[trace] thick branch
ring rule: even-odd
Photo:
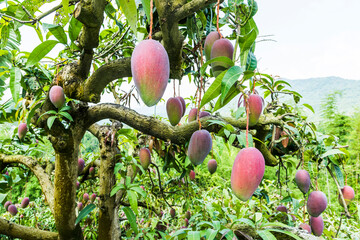
[[[58,239],[58,233],[41,230],[35,228],[23,226],[9,221],[5,219],[1,218],[0,219],[0,233],[11,237],[16,238],[32,240],[54,240]]]
[[[144,133],[166,141],[169,140],[173,143],[178,144],[185,144],[191,137],[192,133],[198,130],[198,124],[196,121],[179,126],[174,127],[153,117],[151,117],[140,114],[133,110],[117,104],[100,104],[90,108],[86,117],[87,122],[85,124],[85,128],[96,122],[106,118],[115,119],[128,125]],[[246,123],[244,119],[237,120],[230,118],[224,118],[211,116],[211,117],[202,118],[201,121],[202,128],[212,132],[217,132],[222,126],[214,124],[212,125],[206,120],[218,120],[229,123],[235,127],[242,129],[245,129]],[[254,128],[270,124],[281,125],[281,120],[271,115],[266,115],[261,117],[258,123]],[[274,165],[274,159],[269,159],[269,157],[273,157],[267,148],[262,147],[258,149],[263,153],[267,164]]]
[[[206,7],[210,4],[217,2],[217,0],[193,0],[183,5],[178,9],[176,10],[174,18],[178,21],[189,16],[194,13]],[[223,0],[221,0],[222,3]]]
[[[81,1],[81,3],[77,5],[76,9],[74,12],[74,17],[85,25],[79,37],[79,42],[82,48],[88,51],[88,50],[92,51],[92,49],[97,47],[99,43],[99,33],[101,25],[103,21],[103,14],[108,1],[105,0],[99,0],[95,1]]]
[[[116,79],[127,77],[132,77],[131,70],[131,58],[125,58],[123,59],[117,60],[103,65],[93,73],[90,77],[85,83],[82,95],[79,99],[83,101],[88,101],[96,103],[100,101],[100,95],[104,88],[112,81]]]
[[[19,163],[23,164],[29,168],[35,175],[37,178],[41,186],[42,190],[45,195],[47,201],[52,212],[54,213],[54,187],[51,181],[49,176],[41,166],[35,160],[30,157],[28,157],[20,155],[15,155],[9,156],[2,154],[0,154],[0,162],[7,164]]]

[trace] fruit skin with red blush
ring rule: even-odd
[[[212,147],[212,139],[210,133],[206,130],[196,130],[192,135],[190,139],[188,150],[188,156],[190,160],[195,166],[201,164],[209,153]]]
[[[150,107],[156,105],[162,97],[164,93],[167,86],[170,72],[170,65],[168,55],[164,47],[157,41],[151,39],[147,39],[140,42],[135,48],[132,54],[131,59],[131,70],[133,79],[137,90],[141,98],[146,106]]]
[[[258,187],[264,175],[265,169],[265,161],[263,156],[259,150],[253,147],[245,148],[239,151],[237,155],[233,164],[231,175],[231,187],[236,197],[242,201],[246,201],[251,198],[253,194]]]

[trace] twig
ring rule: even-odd
[[[347,205],[345,201],[340,187],[339,184],[334,175],[329,167],[330,166],[326,166],[327,169],[334,181],[338,189],[340,196],[341,200],[343,204],[344,209],[346,217],[350,218],[351,216],[349,212],[348,213]]]
[[[0,17],[5,18],[3,17],[9,18],[20,23],[24,24],[31,23],[29,24],[34,24],[39,21],[43,18],[49,15],[55,11],[63,7],[63,4],[60,4],[47,11],[35,18],[32,18],[32,20],[24,21],[14,17],[10,16],[6,14],[0,13]],[[78,2],[80,0],[73,0],[69,2],[69,4],[73,4]]]

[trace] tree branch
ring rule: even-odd
[[[183,5],[179,8],[176,11],[174,15],[175,19],[178,21],[189,16],[200,10],[206,7],[210,4],[217,2],[217,0],[193,0]],[[223,2],[223,0],[220,1]]]
[[[25,21],[14,17],[10,16],[9,15],[0,13],[0,17],[4,17],[9,18],[20,23],[24,24],[31,23],[29,24],[34,24],[39,21],[43,18],[49,15],[59,9],[63,7],[63,4],[60,4],[47,11],[35,18],[34,19]],[[69,1],[69,4],[74,4],[78,2],[80,0],[73,0]],[[29,13],[24,9],[24,10],[29,16]]]
[[[174,127],[153,117],[142,115],[133,110],[120,105],[107,103],[109,104],[99,104],[89,108],[87,116],[85,118],[85,128],[96,122],[106,118],[115,119],[128,125],[144,133],[166,141],[169,140],[173,143],[181,145],[189,141],[192,135],[192,133],[198,130],[198,124],[196,121],[178,126]],[[212,132],[216,132],[220,130],[221,126],[216,124],[209,125],[211,124],[207,120],[219,120],[241,129],[245,129],[246,125],[245,119],[241,119],[237,120],[232,118],[226,118],[211,116],[210,117],[202,118],[201,121],[202,128]],[[281,125],[282,121],[272,115],[266,115],[261,117],[255,128],[259,128],[270,124]],[[268,151],[266,147],[261,147],[257,148],[263,153],[267,165],[276,165],[274,156]],[[256,147],[264,145],[256,145]]]
[[[58,239],[58,233],[46,231],[30,227],[24,226],[14,223],[2,218],[0,218],[0,233],[11,237],[16,238],[32,240],[54,240]]]
[[[0,154],[0,162],[7,164],[11,164],[16,163],[24,164],[26,166],[34,173],[38,180],[41,186],[42,190],[45,195],[47,201],[52,212],[53,214],[54,212],[54,187],[51,181],[49,176],[41,166],[33,158],[20,155],[15,155],[9,156],[2,154]]]
[[[94,72],[85,83],[83,91],[83,96],[81,96],[80,100],[93,102],[96,103],[100,101],[100,95],[105,87],[112,81],[116,79],[127,77],[132,77],[131,68],[131,58],[123,58],[103,65]]]

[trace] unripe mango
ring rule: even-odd
[[[295,181],[297,185],[301,192],[303,192],[305,195],[308,191],[310,186],[311,181],[309,173],[305,170],[298,170],[296,173],[295,177]]]
[[[91,175],[95,174],[95,168],[94,167],[90,167],[89,170],[89,174]]]
[[[196,175],[194,171],[192,169],[189,174],[190,181],[191,179],[192,181],[195,180],[195,175]]]
[[[205,111],[200,111],[199,116],[199,118],[206,117],[206,116],[210,116],[211,114],[209,112]]]
[[[322,216],[315,217],[311,216],[310,219],[310,224],[312,232],[315,236],[321,236],[323,232],[324,228],[324,224]]]
[[[252,94],[248,97],[249,111],[249,126],[255,126],[258,121],[262,112],[263,106],[263,99],[260,95],[256,94]],[[244,101],[244,106],[246,106],[246,101]]]
[[[234,48],[232,44],[228,39],[222,38],[223,39],[219,39],[214,42],[211,51],[211,59],[218,57],[223,57],[221,56],[227,57],[232,60]],[[215,62],[211,63],[213,74],[216,77],[222,72],[230,67],[230,65],[219,61],[220,62]]]
[[[181,102],[178,98],[170,97],[172,98],[169,98],[166,104],[166,109],[168,117],[169,120],[172,126],[173,126],[177,125],[180,121],[182,116],[183,116],[183,106]]]
[[[18,212],[18,211],[15,205],[11,204],[10,206],[9,204],[8,211],[12,216],[15,216]]]
[[[168,55],[164,47],[157,41],[151,39],[147,39],[140,42],[135,48],[132,54],[131,61],[131,68],[133,80],[141,98],[145,104],[150,107],[158,103],[158,102],[162,97],[165,91],[168,82],[170,70],[169,60]]]
[[[186,104],[184,98],[180,97],[182,96],[178,96],[175,98],[179,99],[182,105],[182,107],[183,113],[182,115],[183,117],[186,111]]]
[[[196,130],[192,135],[189,143],[188,152],[188,156],[190,160],[195,166],[201,164],[209,153],[212,147],[212,139],[210,133],[206,130]]]
[[[259,185],[263,177],[265,169],[265,161],[263,156],[259,150],[255,148],[251,147],[242,149],[237,155],[234,162],[232,169],[231,176],[231,186],[234,193],[240,200],[245,201],[251,198],[251,197]]]
[[[217,161],[214,159],[212,159],[208,161],[208,172],[209,170],[210,174],[214,174],[212,173],[216,172],[217,166]]]
[[[310,193],[307,202],[307,210],[310,215],[314,217],[317,217],[326,209],[327,205],[327,200],[326,196],[323,192],[319,191],[314,191]]]
[[[81,211],[83,208],[83,203],[82,202],[78,202],[77,206],[79,211]]]
[[[28,197],[25,197],[22,201],[20,206],[22,207],[20,208],[25,208],[29,205],[29,201],[30,202]]]
[[[11,201],[7,201],[4,205],[4,207],[6,210],[7,211],[9,206],[13,203]]]
[[[300,228],[306,231],[310,234],[312,233],[310,225],[309,225],[306,223],[302,223],[299,225],[299,229]]]
[[[345,201],[346,205],[349,205],[351,201],[355,198],[355,193],[353,188],[349,186],[345,185],[341,190],[342,193]],[[340,194],[338,196],[338,200],[341,206],[343,206],[343,203],[341,199]]]
[[[150,165],[151,160],[151,156],[150,152],[148,148],[141,148],[139,154],[139,158],[141,165],[144,169],[145,170],[147,170],[149,165]]]
[[[21,139],[22,140],[25,136],[28,130],[27,125],[26,123],[20,123],[18,127],[18,135],[19,139]]]
[[[172,218],[174,218],[176,214],[175,209],[173,208],[170,209],[170,214]]]
[[[192,212],[188,211],[185,213],[185,217],[188,219],[192,218],[191,217],[191,213]]]
[[[197,116],[197,108],[192,108],[189,113],[188,118],[188,122],[190,122],[196,120]]]
[[[78,190],[80,188],[80,184],[77,180],[76,187]]]
[[[197,108],[192,108],[189,113],[188,118],[188,122],[194,121],[197,120]],[[206,116],[210,116],[211,114],[209,112],[205,111],[200,111],[199,114],[199,118],[206,117]]]
[[[94,202],[96,198],[96,194],[94,192],[90,197],[90,201],[93,203]]]
[[[287,213],[288,211],[288,210],[286,206],[281,205],[277,207],[276,210],[276,211],[281,212]]]
[[[89,194],[88,193],[84,193],[83,196],[83,200],[85,203],[89,201]]]
[[[65,101],[65,97],[63,88],[60,86],[54,85],[56,86],[52,86],[49,92],[49,96],[50,100],[55,107],[59,109],[64,105]]]
[[[78,174],[81,174],[85,166],[85,162],[84,159],[80,158],[78,160]]]
[[[210,60],[211,56],[211,50],[213,45],[216,40],[220,39],[220,36],[218,32],[217,31],[213,31],[208,34],[205,40],[204,47],[205,54],[206,60],[206,61]]]

